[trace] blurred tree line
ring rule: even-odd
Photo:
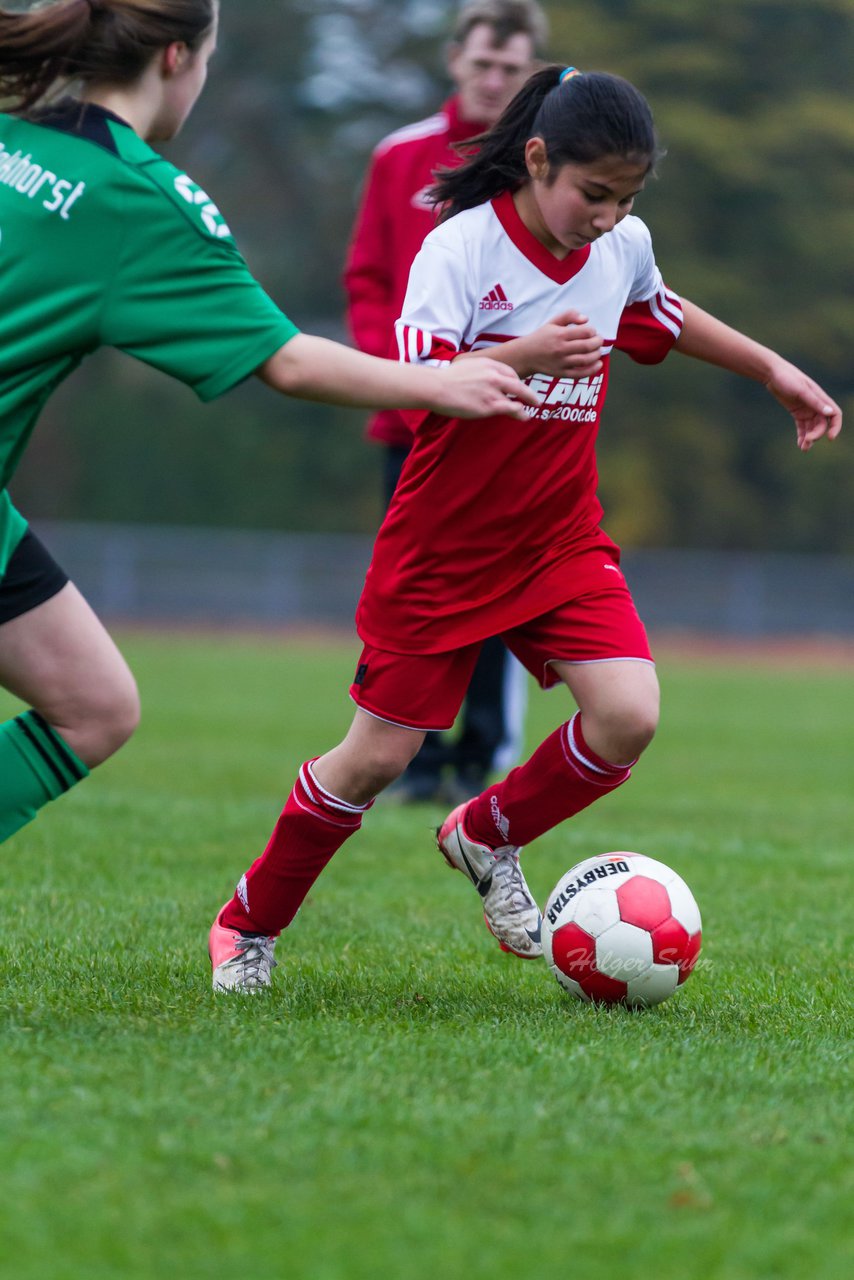
[[[550,4],[553,59],[626,75],[650,98],[667,155],[636,209],[652,229],[659,264],[671,287],[801,364],[850,410],[854,405],[854,118],[850,102],[854,0],[574,0]],[[344,338],[340,276],[365,164],[374,143],[392,128],[429,113],[447,94],[442,47],[456,4],[428,0],[223,0],[221,40],[206,93],[169,157],[209,190],[226,215],[250,267],[281,306],[305,330]],[[32,516],[372,532],[381,517],[377,452],[362,439],[363,414],[280,399],[253,380],[212,405],[201,406],[188,390],[113,352],[89,359],[49,405],[13,487],[16,500]],[[761,388],[678,356],[651,370],[617,357],[599,446],[607,529],[625,544],[854,551],[854,451],[847,440],[800,455],[787,416]]]

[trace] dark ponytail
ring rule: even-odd
[[[139,77],[157,51],[178,40],[195,50],[214,26],[219,0],[59,0],[21,13],[0,9],[0,100],[5,100],[13,111],[24,114],[57,86],[72,81],[129,85]]]
[[[577,74],[561,82],[562,66],[550,65],[533,74],[489,131],[465,144],[464,149],[477,148],[460,167],[441,172],[428,197],[442,208],[442,220],[481,204],[508,190],[517,190],[529,177],[525,160],[525,146],[532,137],[543,138],[550,167],[549,181],[565,163],[589,164],[610,155],[653,166],[660,155],[650,108],[641,93],[623,78],[600,72]]]

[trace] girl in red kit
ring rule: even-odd
[[[658,725],[658,684],[645,632],[619,567],[619,550],[600,528],[595,443],[614,347],[643,363],[656,363],[673,349],[762,382],[793,416],[800,449],[840,432],[841,411],[811,379],[776,354],[723,324],[665,287],[655,263],[648,230],[630,211],[656,161],[657,145],[649,107],[635,88],[616,77],[547,67],[531,78],[467,163],[440,178],[435,194],[445,213],[413,264],[397,335],[401,361],[435,366],[487,355],[513,368],[537,396],[524,422],[501,416],[467,422],[427,413],[412,416],[416,440],[377,540],[356,619],[363,649],[350,693],[358,707],[348,736],[330,752],[305,764],[265,851],[244,876],[212,927],[210,941],[214,989],[256,990],[269,984],[275,941],[332,855],[357,828],[377,793],[402,773],[429,729],[448,729],[456,716],[482,641],[497,633],[543,686],[565,683],[579,709],[519,768],[447,817],[437,836],[445,860],[468,876],[479,892],[487,924],[504,949],[527,958],[541,955],[540,914],[518,864],[521,847],[625,782]]]

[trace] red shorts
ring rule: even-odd
[[[558,661],[582,663],[631,659],[653,662],[647,636],[627,587],[621,581],[619,586],[580,597],[501,634],[501,639],[544,689],[556,684],[559,678],[549,664]],[[421,655],[399,654],[364,646],[349,694],[360,708],[381,719],[417,730],[443,730],[452,726],[465,697],[482,641],[444,653]]]

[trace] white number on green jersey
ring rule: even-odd
[[[230,229],[216,205],[211,201],[209,196],[186,174],[180,174],[175,178],[174,183],[176,190],[187,203],[194,206],[201,206],[200,211],[202,221],[207,231],[215,238],[224,238],[231,235]]]

